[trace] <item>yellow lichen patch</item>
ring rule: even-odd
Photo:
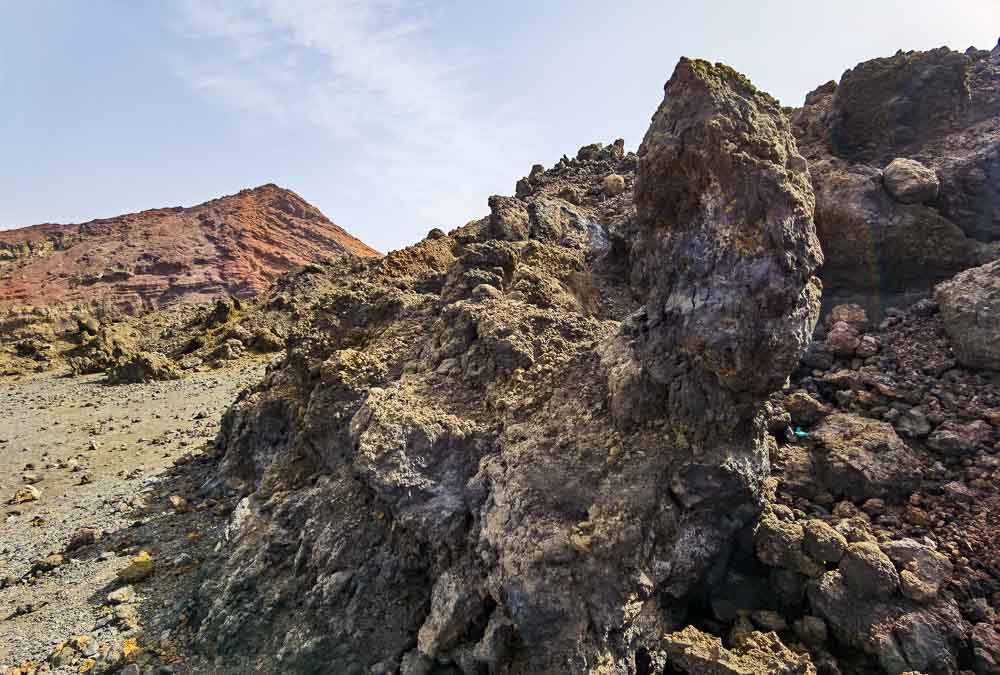
[[[127,662],[133,662],[138,657],[141,652],[141,650],[136,639],[134,638],[128,638],[123,642],[122,649],[122,653]]]
[[[152,575],[154,570],[154,565],[152,557],[147,551],[144,550],[139,552],[132,560],[128,566],[117,572],[117,576],[124,581],[128,583],[140,581]]]
[[[84,673],[89,672],[96,666],[97,662],[94,658],[87,658],[79,667],[78,672]]]

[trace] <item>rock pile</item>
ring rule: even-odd
[[[793,623],[798,615],[824,621],[829,632],[828,649],[849,647],[871,659],[859,671],[951,673],[968,667],[987,674],[997,616],[991,605],[1000,604],[1000,549],[992,521],[1000,493],[999,380],[994,372],[966,369],[952,356],[947,317],[928,299],[905,311],[890,309],[885,320],[874,327],[858,306],[836,307],[830,312],[835,326],[849,326],[878,345],[878,353],[866,356],[832,348],[834,330],[820,330],[784,392],[773,399],[771,428],[780,444],[773,456],[778,506],[759,523],[755,536],[757,560],[770,567],[769,587],[784,603],[777,609]],[[752,602],[741,608],[747,613],[773,607]],[[974,666],[967,655],[977,649],[985,656]],[[791,433],[794,423],[802,433]]]
[[[804,106],[792,115],[798,141],[808,161],[817,199],[816,224],[827,262],[823,272],[825,307],[852,301],[863,305],[876,318],[888,307],[905,305],[929,294],[933,285],[967,268],[1000,257],[1000,214],[996,179],[997,150],[1000,145],[1000,66],[989,52],[971,49],[963,54],[945,48],[924,52],[906,52],[866,62],[846,72],[839,83],[830,82],[808,94]]]
[[[198,593],[201,644],[221,669],[247,659],[275,670],[353,672],[586,672],[600,662],[603,672],[625,674],[666,662],[672,648],[663,636],[683,628],[690,597],[763,506],[768,453],[762,405],[794,368],[818,317],[820,252],[812,224],[813,194],[787,120],[776,102],[728,67],[682,59],[637,156],[625,153],[622,144],[589,146],[547,171],[539,167],[517,184],[517,196],[490,198],[491,215],[450,233],[434,231],[423,242],[338,278],[315,300],[312,322],[290,337],[288,358],[228,412],[220,437],[224,485],[245,495],[235,512],[222,562]],[[756,636],[736,659],[754,659],[777,639]]]

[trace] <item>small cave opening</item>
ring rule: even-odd
[[[462,641],[474,644],[479,642],[484,636],[490,620],[497,607],[497,602],[490,596],[488,595],[484,598],[481,610],[467,628],[463,636]]]
[[[639,648],[635,653],[634,659],[635,665],[635,675],[653,675],[653,668],[652,659],[648,651],[644,648]]]

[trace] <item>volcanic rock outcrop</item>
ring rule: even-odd
[[[547,171],[538,166],[518,184],[516,197],[491,197],[488,217],[372,262],[334,261],[310,322],[288,337],[288,357],[227,413],[219,441],[225,452],[219,480],[203,489],[244,494],[234,513],[225,547],[195,597],[194,621],[203,647],[220,671],[427,673],[651,672],[664,668],[671,647],[663,636],[684,627],[689,601],[714,565],[723,565],[733,537],[764,507],[768,457],[763,404],[796,364],[818,317],[820,253],[812,222],[813,200],[805,165],[778,103],[726,66],[681,60],[637,157],[620,144],[587,146]],[[789,657],[794,672],[812,672],[807,658]]]
[[[959,361],[968,367],[1000,370],[1000,341],[996,340],[1000,332],[1000,261],[965,271],[935,288],[935,297],[940,306],[945,326]]]
[[[160,307],[180,301],[197,302],[227,295],[251,297],[268,288],[281,273],[337,255],[348,254],[371,257],[379,254],[343,230],[293,192],[269,184],[188,208],[163,208],[75,225],[45,224],[0,232],[0,311],[15,306],[96,305],[133,312]]]
[[[808,95],[804,107],[792,113],[797,139],[809,163],[817,199],[816,224],[827,262],[822,273],[825,307],[856,301],[878,318],[887,307],[900,306],[929,295],[933,285],[965,269],[1000,257],[1000,53],[970,49],[964,54],[943,48],[925,52],[906,52],[866,62],[846,72],[839,83],[829,82]]]

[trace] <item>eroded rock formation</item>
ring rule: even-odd
[[[839,83],[829,82],[808,95],[804,107],[794,112],[793,120],[799,144],[808,160],[817,198],[816,223],[827,263],[822,274],[827,308],[843,302],[860,302],[875,317],[889,307],[903,305],[930,294],[933,285],[965,269],[1000,256],[1000,194],[997,187],[1000,170],[1000,68],[995,52],[970,50],[963,54],[944,48],[925,52],[906,52],[865,62],[846,72]]]
[[[1000,262],[994,262],[984,266],[964,271],[936,288],[935,297],[940,306],[945,326],[959,361],[968,367],[1000,370],[1000,342],[996,339],[1000,332]]]
[[[228,295],[251,297],[267,289],[281,273],[337,255],[378,256],[376,252],[333,223],[295,193],[270,184],[188,208],[163,208],[75,225],[45,224],[0,232],[0,311],[16,306],[99,305],[138,312],[179,302],[205,301]]]
[[[684,59],[679,63],[637,158],[619,145],[587,147],[547,172],[539,168],[518,184],[517,197],[491,198],[491,216],[447,234],[436,230],[424,241],[345,276],[318,301],[312,323],[289,340],[289,357],[229,411],[219,441],[226,449],[218,489],[242,492],[222,558],[198,594],[201,644],[221,668],[259,667],[298,672],[630,673],[666,664],[665,634],[683,627],[688,598],[763,506],[768,460],[762,405],[795,365],[818,317],[819,287],[814,275],[821,258],[813,228],[811,188],[788,123],[776,102],[728,67]],[[633,215],[630,170],[638,163]]]

